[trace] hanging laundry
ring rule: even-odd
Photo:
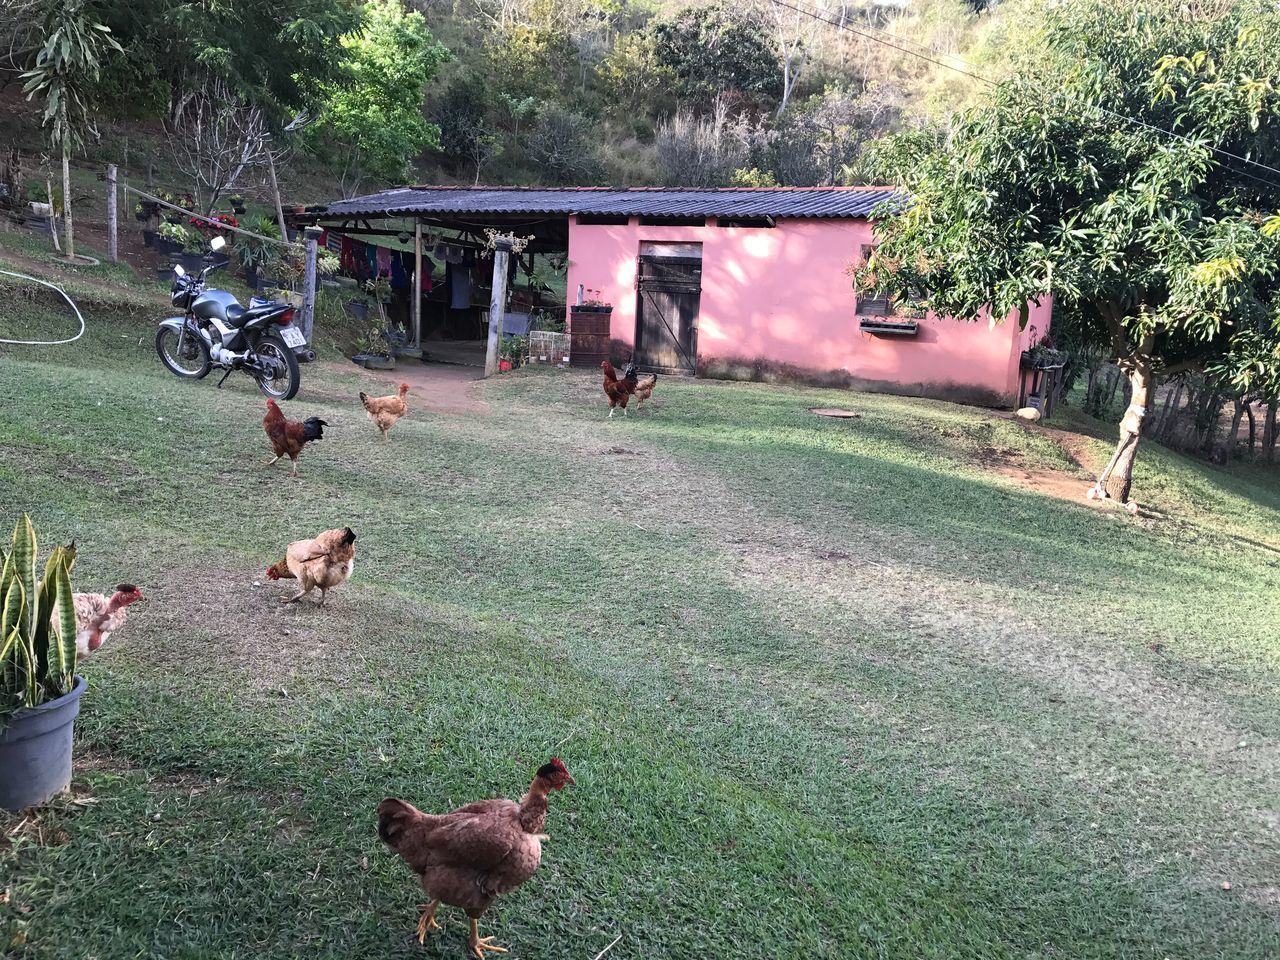
[[[372,244],[366,244],[364,252],[365,256],[367,276],[370,279],[376,278],[378,265],[377,260],[379,248]]]
[[[424,256],[422,260],[422,266],[421,291],[425,294],[430,294],[433,289],[433,275],[435,268],[434,262],[429,258]]]
[[[468,264],[446,261],[446,277],[449,287],[449,301],[451,309],[468,309],[471,304],[471,273]]]
[[[389,248],[381,246],[376,246],[376,268],[378,277],[390,276],[391,270],[391,256],[392,252]]]
[[[390,264],[390,284],[395,289],[400,289],[408,286],[408,275],[411,271],[413,258],[411,254],[407,254],[397,251],[392,254]],[[406,268],[406,258],[410,265]]]
[[[340,264],[342,269],[350,275],[355,275],[357,272],[356,249],[356,241],[346,235],[341,238],[340,255]]]

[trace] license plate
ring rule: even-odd
[[[291,326],[280,328],[280,334],[286,345],[292,348],[306,346],[306,339],[302,332],[298,329]]]

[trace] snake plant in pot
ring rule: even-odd
[[[75,558],[75,546],[55,547],[40,573],[37,562],[37,537],[29,516],[24,515],[17,521],[8,550],[0,550],[0,809],[17,810],[44,802],[69,785],[71,774],[72,730],[86,682],[76,675],[76,622],[70,574]]]

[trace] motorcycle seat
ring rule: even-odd
[[[232,304],[227,306],[226,311],[226,321],[228,325],[234,328],[240,328],[253,316],[251,311],[238,304]]]

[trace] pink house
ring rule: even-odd
[[[855,297],[848,269],[876,242],[869,213],[893,192],[886,188],[813,188],[809,189],[740,189],[652,192],[678,215],[574,215],[569,224],[569,289],[572,295],[581,285],[612,305],[611,330],[614,357],[634,357],[641,367],[736,379],[788,379],[1005,406],[1017,400],[1021,352],[1050,328],[1051,299],[1031,304],[1027,324],[1021,330],[1017,314],[998,324],[962,322],[930,315],[917,319],[897,317],[883,299]]]
[[[711,377],[815,382],[1005,406],[1017,400],[1021,352],[1050,328],[1052,305],[1048,296],[1030,305],[1025,329],[1014,315],[998,323],[968,323],[946,318],[899,316],[884,299],[855,296],[848,269],[877,242],[870,217],[879,204],[894,197],[893,188],[773,188],[751,189],[406,187],[333,203],[307,218],[347,237],[394,238],[429,254],[438,229],[455,242],[480,246],[486,227],[533,238],[525,253],[567,253],[568,315],[580,290],[611,306],[607,343],[596,347],[618,361],[634,358],[639,367]],[[482,265],[474,274],[471,315],[423,296],[412,322],[426,349],[438,311],[446,329],[481,331],[488,314]],[[579,354],[574,362],[598,365],[601,354]]]

